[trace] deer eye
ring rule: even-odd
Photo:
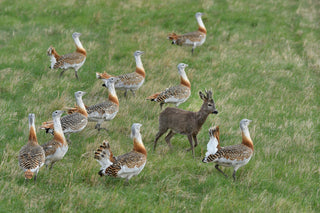
[[[210,103],[207,105],[210,107],[213,105]]]

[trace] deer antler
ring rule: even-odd
[[[205,96],[206,100],[208,100],[212,99],[212,89],[209,90],[205,89],[206,97]]]

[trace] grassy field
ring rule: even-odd
[[[288,1],[228,0],[203,0],[199,1],[165,0],[147,1],[143,0],[43,1],[27,0],[23,2],[4,0],[0,2],[0,82],[0,212],[217,212],[320,212],[320,150],[319,146],[320,136],[320,36],[319,19],[320,3],[316,0]],[[146,73],[146,80],[134,99],[130,92],[127,100],[119,91],[120,110],[115,120],[102,124],[109,129],[109,133],[96,131],[92,122],[81,133],[71,135],[72,144],[64,159],[56,164],[52,170],[41,169],[36,183],[25,184],[23,174],[18,165],[17,155],[21,147],[26,144],[28,137],[28,113],[35,113],[37,128],[44,121],[50,119],[52,111],[75,104],[74,92],[80,90],[88,92],[83,99],[87,106],[106,100],[107,91],[95,77],[95,72],[107,72],[115,75],[134,71],[135,65],[133,54],[135,50],[146,51],[142,58]],[[192,94],[188,101],[178,107],[183,109],[197,111],[202,103],[197,91],[211,88],[219,114],[209,116],[198,136],[199,146],[195,149],[196,159],[186,150],[189,146],[186,136],[177,135],[172,138],[173,149],[169,150],[163,136],[159,141],[157,150],[153,152],[153,142],[158,126],[159,105],[145,100],[147,96],[179,82],[176,65],[182,62],[188,64],[186,71],[192,85]],[[98,176],[100,165],[93,159],[93,152],[104,139],[108,139],[115,155],[122,154],[132,149],[130,128],[133,122],[142,122],[141,133],[149,155],[145,169],[126,186],[124,180]],[[231,178],[232,168],[224,169],[229,179],[218,173],[213,164],[203,164],[201,160],[205,153],[208,140],[208,127],[219,124],[221,141],[223,146],[241,143],[239,121],[244,118],[253,120],[249,128],[255,147],[255,154],[248,164],[238,170],[236,183]],[[72,52],[75,47],[71,36],[73,32],[82,32],[80,39],[88,54],[85,64],[79,71],[80,82],[74,76],[74,72],[70,70],[59,80],[60,71],[48,69],[49,59],[46,55],[47,48],[53,44],[60,54]],[[165,37],[172,32],[182,33],[197,30],[194,14],[199,11],[206,13],[204,20],[208,33],[206,42],[191,55],[191,48],[174,46]],[[40,144],[47,142],[52,137],[37,129],[38,140]]]

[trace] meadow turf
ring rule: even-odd
[[[320,212],[320,151],[319,147],[320,135],[320,83],[320,2],[316,0],[279,0],[269,1],[247,0],[187,0],[148,0],[38,1],[27,0],[22,1],[2,0],[0,4],[0,206],[0,212]],[[74,92],[80,90],[88,92],[83,98],[85,105],[91,105],[107,99],[107,91],[95,77],[95,72],[107,72],[114,75],[133,72],[135,65],[133,54],[136,50],[146,51],[142,58],[146,74],[145,84],[136,92],[136,98],[130,92],[127,99],[123,97],[123,92],[119,91],[120,109],[115,119],[101,126],[109,128],[108,132],[94,130],[94,123],[89,123],[85,130],[70,137],[72,143],[66,156],[49,171],[44,167],[40,170],[37,182],[25,184],[23,174],[18,165],[18,152],[28,139],[28,113],[36,113],[36,128],[44,121],[51,119],[52,111],[75,104]],[[178,108],[195,111],[199,110],[202,102],[198,95],[198,91],[212,88],[218,114],[209,116],[198,136],[199,145],[195,149],[195,160],[186,149],[190,146],[186,136],[177,135],[172,138],[173,150],[168,149],[163,136],[159,140],[157,150],[153,151],[153,141],[158,128],[159,105],[145,100],[146,97],[179,82],[177,65],[182,62],[188,64],[186,71],[192,86],[192,95]],[[119,155],[131,150],[130,128],[133,122],[142,123],[141,132],[148,154],[147,163],[143,171],[126,185],[124,180],[98,176],[100,166],[93,157],[94,150],[107,138],[114,154]],[[201,160],[205,153],[208,140],[208,127],[219,124],[222,147],[242,142],[238,122],[244,118],[253,120],[249,127],[255,148],[255,153],[250,162],[237,171],[237,181],[233,183],[231,168],[222,168],[230,178],[226,178],[215,169],[213,164],[203,164]],[[75,50],[75,46],[71,36],[74,31],[82,33],[80,39],[87,52],[87,60],[78,73],[80,81],[76,80],[73,70],[66,71],[63,77],[59,78],[60,71],[48,69],[50,62],[45,52],[52,44],[61,55]],[[191,47],[172,46],[166,38],[168,33],[182,33],[197,30],[195,12],[205,12],[203,19],[208,32],[206,42],[191,55]],[[37,129],[38,140],[41,145],[53,137]]]

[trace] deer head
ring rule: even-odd
[[[202,100],[203,100],[203,104],[201,110],[203,110],[209,113],[218,114],[218,112],[215,107],[215,103],[212,97],[212,92],[210,89],[209,91],[205,90],[206,95],[200,91],[199,90],[199,95]]]

